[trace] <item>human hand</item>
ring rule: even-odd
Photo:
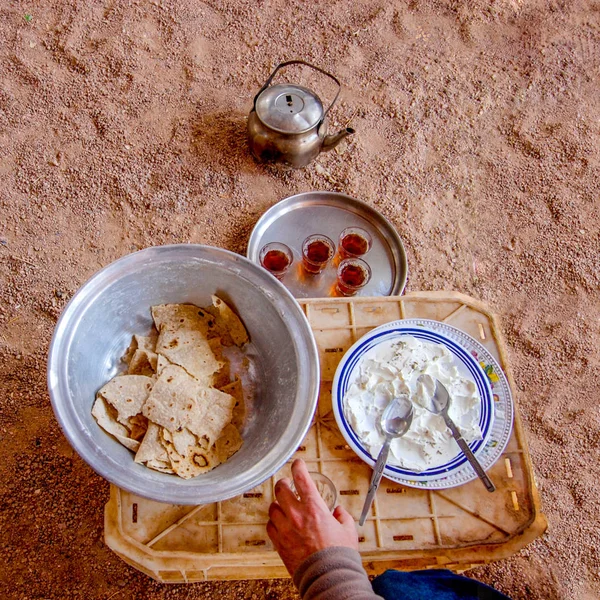
[[[297,459],[292,465],[292,473],[299,500],[291,489],[289,479],[280,479],[275,486],[276,502],[272,503],[269,510],[270,519],[267,525],[267,533],[291,576],[304,560],[317,551],[334,546],[343,546],[358,550],[358,536],[353,518],[343,507],[337,506],[332,515],[313,482],[303,460]]]

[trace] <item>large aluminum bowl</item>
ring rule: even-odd
[[[121,488],[150,499],[173,504],[200,504],[218,501],[239,495],[260,484],[279,470],[298,447],[308,430],[316,407],[319,383],[319,367],[317,349],[310,327],[299,305],[282,284],[260,267],[243,257],[221,249],[197,245],[172,245],[146,249],[121,258],[96,274],[75,294],[60,318],[51,341],[48,369],[48,385],[54,412],[66,436],[79,455],[99,474]],[[90,412],[97,390],[125,367],[120,359],[135,333],[146,334],[152,325],[150,307],[162,303],[192,303],[202,306],[212,305],[210,295],[215,293],[231,304],[241,317],[249,332],[251,343],[249,351],[258,365],[258,396],[243,432],[244,444],[234,456],[210,472],[188,480],[155,471],[133,462],[133,455],[98,426]]]

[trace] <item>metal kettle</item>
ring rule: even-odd
[[[248,117],[248,137],[251,151],[259,161],[278,163],[297,168],[306,166],[323,151],[331,150],[346,136],[354,133],[354,129],[346,128],[333,135],[327,135],[327,115],[339,96],[341,85],[337,78],[323,70],[304,61],[292,60],[278,65],[254,98],[254,105]],[[324,110],[321,100],[314,92],[305,87],[286,83],[271,85],[272,80],[280,69],[293,64],[305,65],[331,78],[338,86],[337,93],[328,108]]]

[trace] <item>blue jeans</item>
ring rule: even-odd
[[[431,569],[419,571],[405,572],[393,570],[389,570],[374,579],[372,583],[375,593],[381,596],[386,600],[511,600],[507,596],[482,583],[454,573],[448,570]]]

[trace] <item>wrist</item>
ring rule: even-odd
[[[302,587],[309,581],[313,582],[343,565],[347,567],[350,566],[353,570],[364,571],[360,554],[353,547],[339,546],[330,546],[313,553],[302,561],[298,566],[292,575],[293,582],[298,589],[302,592]]]

